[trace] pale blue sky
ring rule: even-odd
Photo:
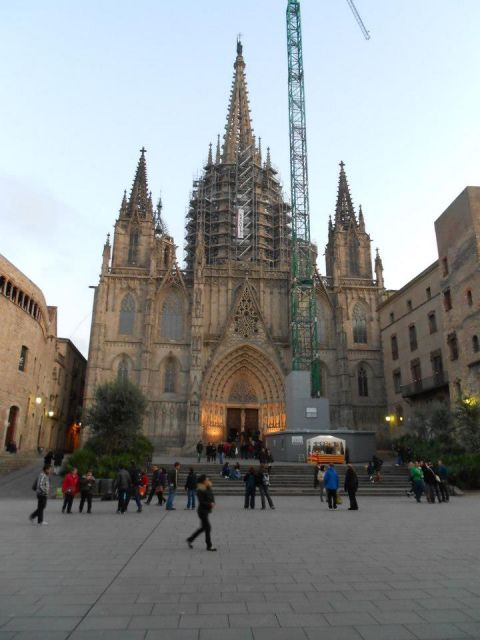
[[[162,193],[165,218],[183,259],[184,216],[192,181],[206,159],[209,144],[224,129],[237,33],[242,32],[254,130],[271,152],[288,194],[289,184],[285,14],[286,0],[137,0],[84,0],[80,3],[20,0],[0,3],[0,251],[43,289],[49,304],[59,306],[59,333],[70,338],[86,353],[89,334],[92,293],[87,286],[97,284],[104,238],[114,225],[124,188],[130,188],[142,144],[147,148],[149,183],[155,199]],[[480,185],[480,91],[479,0],[355,0],[372,39],[365,41],[345,0],[302,0],[312,229],[312,238],[319,243],[321,273],[328,218],[335,205],[339,161],[344,160],[355,205],[362,204],[373,247],[379,246],[384,261],[386,286],[398,288],[436,258],[433,222],[466,185]]]

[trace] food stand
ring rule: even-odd
[[[306,440],[306,454],[307,462],[313,464],[321,463],[322,464],[327,464],[331,463],[344,464],[345,462],[346,440],[330,435],[319,435]]]

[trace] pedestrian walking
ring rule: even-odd
[[[409,469],[410,477],[412,481],[416,501],[420,504],[422,494],[425,488],[423,474],[420,464],[411,462],[408,465]]]
[[[193,549],[193,542],[203,531],[205,534],[205,539],[207,551],[215,552],[216,548],[212,546],[211,535],[211,526],[209,520],[209,516],[214,506],[215,501],[212,489],[212,484],[205,474],[202,474],[199,478],[197,488],[198,507],[197,511],[201,524],[201,525],[187,540],[188,547]]]
[[[49,477],[52,470],[50,465],[45,465],[35,481],[32,488],[35,490],[37,499],[37,509],[29,516],[29,520],[33,523],[36,517],[38,525],[47,525],[48,523],[43,519],[43,515],[46,508],[48,496],[49,495],[50,483]]]
[[[176,494],[176,490],[178,485],[178,474],[180,467],[180,463],[175,462],[174,467],[168,474],[168,496],[166,506],[166,510],[175,510],[174,503]]]
[[[159,485],[159,480],[160,470],[158,465],[152,465],[152,478],[151,482],[150,491],[145,503],[146,505],[150,505],[151,502],[154,495],[158,496],[159,492],[158,493],[157,489]],[[160,497],[158,497],[158,501],[160,504]]]
[[[202,441],[199,441],[196,446],[197,457],[198,463],[200,463],[203,450],[203,445]]]
[[[266,509],[266,499],[271,509],[275,509],[272,499],[269,492],[270,484],[270,477],[269,470],[270,469],[261,464],[257,477],[257,485],[259,489],[262,507],[263,510]]]
[[[47,453],[44,457],[44,465],[47,466],[51,466],[54,455],[53,451],[49,450]]]
[[[187,493],[187,505],[184,509],[195,509],[195,499],[197,487],[197,477],[194,469],[190,466],[189,472],[186,479],[185,486],[185,490]]]
[[[320,493],[320,498],[321,502],[324,502],[324,484],[325,466],[317,463],[314,469],[314,488],[318,488]]]
[[[225,449],[223,443],[219,443],[217,447],[218,460],[221,465],[223,465],[224,461],[224,457]]]
[[[96,485],[96,481],[91,470],[88,470],[86,474],[80,478],[80,499],[79,512],[82,513],[86,501],[87,504],[87,513],[91,515],[92,505],[92,500]]]
[[[62,509],[62,513],[66,513],[71,514],[72,510],[73,501],[75,496],[79,491],[79,477],[77,469],[73,468],[70,472],[66,474],[62,483],[62,490],[64,498]]]
[[[443,503],[449,501],[448,478],[448,470],[441,460],[439,460],[435,469],[437,475],[440,481],[439,483],[439,487]]]
[[[60,473],[64,457],[64,452],[60,450],[56,450],[54,453],[53,460],[54,470],[54,474],[57,475]]]
[[[249,508],[254,509],[255,507],[255,498],[256,492],[257,480],[254,468],[251,466],[248,470],[244,477],[245,489],[245,497],[244,508],[247,509]]]
[[[117,513],[123,514],[127,511],[128,505],[131,486],[131,478],[129,473],[123,465],[119,469],[116,480],[116,487],[118,495],[118,500]]]
[[[134,499],[137,507],[137,513],[142,513],[141,491],[141,487],[143,486],[143,474],[141,470],[137,467],[134,461],[132,461],[129,470],[130,477],[131,481],[130,490],[130,497]]]
[[[424,479],[425,487],[425,492],[428,503],[435,503],[435,495],[437,498],[439,504],[441,501],[439,489],[439,483],[437,480],[437,476],[433,470],[431,462],[423,462],[422,466],[422,470]]]
[[[356,497],[356,493],[358,489],[358,477],[354,468],[352,464],[348,464],[344,482],[344,489],[346,493],[348,493],[350,504],[349,510],[358,510],[358,505]]]
[[[337,508],[337,493],[339,485],[339,479],[333,463],[330,463],[328,468],[325,473],[324,478],[324,484],[327,494],[328,508],[336,510]]]

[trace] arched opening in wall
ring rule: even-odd
[[[129,379],[129,364],[127,356],[123,356],[118,365],[117,373],[117,377],[118,381],[122,383],[126,383]]]
[[[10,452],[16,451],[16,428],[18,419],[19,411],[19,407],[15,406],[11,406],[9,411],[8,418],[7,427],[4,445],[6,450]]]
[[[139,233],[138,229],[133,229],[130,233],[129,237],[128,260],[128,264],[132,265],[136,265],[138,262],[138,253],[139,237]]]
[[[179,292],[175,292],[168,295],[163,304],[162,307],[160,330],[161,337],[172,340],[182,340],[184,336],[184,304],[183,297]]]
[[[240,445],[247,443],[253,438],[262,438],[265,434],[278,432],[286,429],[285,403],[283,377],[272,360],[260,350],[250,346],[242,346],[230,352],[215,364],[204,382],[202,393],[201,424],[204,440],[212,442],[228,441],[236,442]]]
[[[174,357],[168,357],[165,363],[164,376],[164,389],[163,389],[165,393],[176,393],[177,387],[177,367],[176,362]]]
[[[132,335],[134,330],[135,308],[135,301],[133,296],[130,292],[124,296],[120,307],[119,326],[119,334],[128,335]]]
[[[79,447],[80,443],[80,438],[81,426],[78,422],[73,422],[68,428],[65,438],[65,452],[73,452]]]
[[[367,344],[367,314],[365,309],[363,305],[358,302],[354,307],[352,316],[353,336],[353,342],[357,344]]]
[[[352,232],[349,237],[348,243],[349,263],[349,269],[350,275],[355,276],[359,276],[359,243],[355,235]]]

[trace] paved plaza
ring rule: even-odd
[[[0,640],[50,639],[54,640],[110,638],[120,640],[164,638],[172,640],[379,640],[480,638],[480,496],[471,494],[442,505],[416,504],[412,499],[372,497],[361,499],[359,512],[349,512],[345,503],[334,513],[313,497],[276,497],[276,510],[244,511],[239,497],[220,497],[212,518],[215,553],[208,553],[199,538],[191,551],[184,540],[197,526],[196,512],[184,511],[185,495],[177,496],[177,510],[171,513],[152,505],[138,515],[133,509],[124,516],[115,515],[115,503],[94,502],[94,514],[62,515],[60,500],[50,500],[46,514],[49,526],[32,526],[27,519],[34,506],[30,472],[19,482],[2,481],[0,488]]]

